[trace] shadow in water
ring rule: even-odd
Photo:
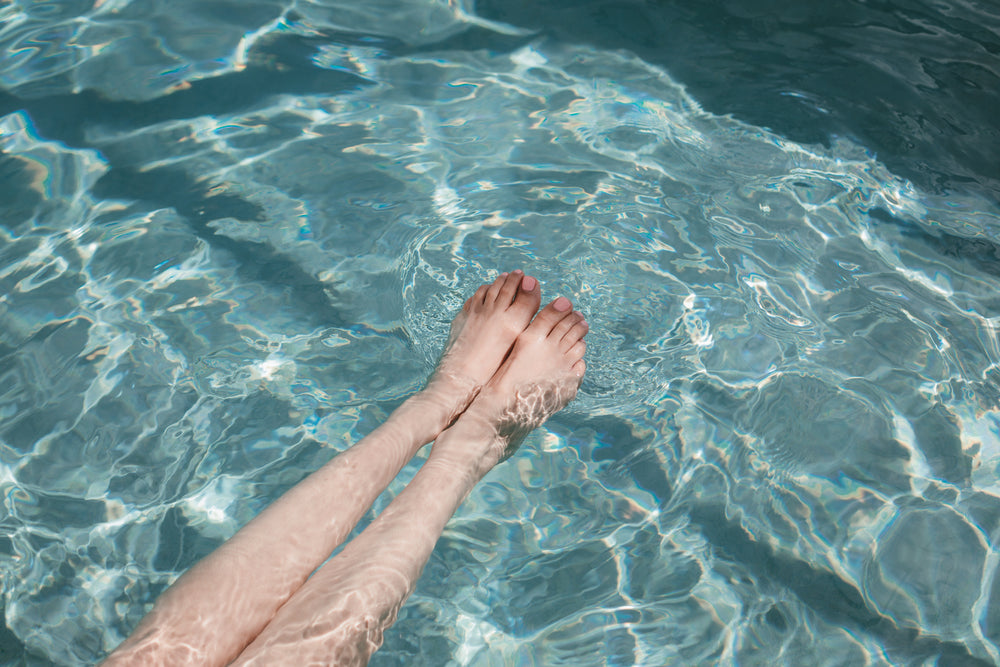
[[[105,125],[123,131],[166,121],[225,114],[257,107],[276,96],[311,94],[337,95],[368,84],[367,80],[350,73],[320,68],[310,62],[318,45],[350,37],[331,33],[316,38],[285,34],[263,44],[246,69],[195,82],[188,87],[151,100],[138,102],[110,100],[92,91],[30,98],[0,90],[0,116],[24,110],[40,136],[76,148],[96,148],[85,140],[88,129]],[[98,198],[136,201],[175,209],[187,222],[192,232],[215,248],[227,252],[239,262],[241,279],[273,285],[285,290],[306,321],[319,326],[346,325],[345,319],[330,302],[329,287],[308,273],[290,257],[266,243],[235,239],[214,232],[208,223],[227,217],[250,223],[262,221],[263,211],[251,202],[233,194],[212,194],[214,184],[200,179],[178,168],[162,167],[144,170],[116,163],[114,155],[105,155],[109,168],[93,189]],[[19,173],[16,159],[0,155],[0,175],[6,176],[0,189],[9,203],[24,200],[18,211],[27,215],[35,207],[23,173]]]
[[[861,594],[854,585],[827,571],[821,570],[785,554],[777,553],[768,546],[757,541],[738,523],[726,517],[725,507],[721,505],[694,505],[687,514],[712,545],[716,555],[739,564],[748,569],[756,576],[778,583],[793,593],[820,617],[832,624],[875,637],[890,655],[923,661],[934,657],[938,666],[989,667],[991,663],[972,656],[963,644],[920,636],[915,630],[900,628],[889,618],[868,607]]]
[[[687,516],[710,544],[715,556],[750,571],[757,578],[771,582],[791,592],[819,617],[833,625],[875,638],[889,654],[910,664],[928,664],[929,659],[941,667],[987,667],[991,664],[972,655],[964,645],[921,635],[915,630],[900,627],[890,618],[869,607],[855,585],[826,570],[820,569],[758,541],[735,520],[728,517],[724,503],[694,501],[685,506]],[[632,477],[640,487],[653,494],[662,507],[671,500],[672,488],[667,472],[655,464],[656,457],[644,455],[654,452],[652,440],[638,436],[627,421],[608,416],[585,421],[586,427],[594,429],[602,445],[593,452],[594,461],[607,461]],[[775,610],[773,622],[784,623]],[[669,443],[656,446],[671,448]]]
[[[286,291],[290,303],[297,307],[301,319],[317,327],[350,325],[331,302],[330,287],[306,271],[293,259],[267,243],[232,238],[215,232],[209,225],[211,221],[226,218],[234,218],[249,224],[263,220],[263,211],[256,205],[236,195],[226,194],[209,194],[213,184],[198,180],[180,169],[162,167],[146,170],[125,167],[110,170],[95,184],[93,192],[96,197],[110,199],[138,199],[162,207],[171,207],[186,220],[191,231],[216,249],[225,251],[236,261],[241,282],[266,284]]]
[[[874,208],[869,211],[869,219],[893,225],[899,229],[902,235],[920,241],[942,256],[957,260],[961,263],[971,263],[979,270],[994,276],[1000,276],[1000,244],[984,237],[969,238],[949,233],[940,227],[932,230],[918,224],[904,221],[882,208]]]
[[[142,101],[111,100],[92,90],[38,97],[20,96],[0,90],[0,116],[20,110],[27,111],[40,136],[74,147],[89,147],[85,135],[87,128],[105,126],[120,130],[134,129],[172,120],[221,115],[254,109],[278,95],[334,95],[357,89],[372,83],[354,74],[317,67],[310,61],[318,45],[335,42],[336,34],[323,38],[283,34],[260,45],[244,69],[192,82],[189,86],[150,100]]]
[[[27,650],[25,646],[21,641],[8,627],[6,621],[6,611],[5,606],[0,606],[0,620],[4,621],[0,627],[0,662],[4,665],[19,665],[24,663]]]
[[[668,70],[706,108],[717,114],[729,114],[800,143],[827,143],[833,135],[852,137],[871,150],[893,171],[935,192],[983,188],[1000,198],[1000,182],[995,157],[1000,151],[1000,128],[993,118],[1000,105],[1000,18],[987,0],[931,2],[927,0],[868,2],[846,0],[831,2],[716,0],[686,2],[678,0],[478,0],[477,15],[532,30],[561,42],[590,45],[603,50],[624,49]]]

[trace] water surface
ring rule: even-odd
[[[1000,516],[997,151],[998,15],[985,4],[830,3],[814,10],[728,3],[543,3],[347,2],[111,2],[7,3],[0,12],[0,251],[0,539],[7,632],[0,637],[4,664],[91,664],[120,642],[166,586],[290,485],[372,428],[428,373],[461,300],[498,270],[521,266],[540,278],[547,295],[568,294],[591,322],[588,375],[579,398],[484,480],[449,526],[415,593],[373,665],[992,664],[1000,658],[995,545]],[[414,472],[407,470],[374,509],[380,510]]]

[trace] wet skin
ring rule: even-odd
[[[476,290],[454,321],[444,354],[426,388],[406,401],[374,432],[293,487],[216,551],[182,576],[161,598],[128,639],[107,659],[106,665],[238,664],[363,664],[380,643],[382,634],[411,590],[445,524],[475,483],[500,460],[511,453],[526,433],[572,399],[583,375],[586,323],[566,299],[560,297],[535,316],[541,299],[538,281],[515,270]],[[308,578],[339,545],[376,498],[419,448],[436,438],[430,457],[416,477],[382,515],[313,577]]]

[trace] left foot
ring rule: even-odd
[[[500,367],[518,336],[528,325],[540,305],[540,291],[538,281],[518,270],[503,273],[491,284],[481,286],[465,303],[453,322],[445,349],[436,369],[422,394],[448,410],[451,421],[461,413]]]

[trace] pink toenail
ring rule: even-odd
[[[572,306],[571,302],[567,298],[560,296],[553,303],[553,308],[558,311],[563,312],[570,310]]]
[[[521,286],[524,291],[531,291],[535,288],[537,284],[537,280],[530,276],[526,276],[522,279]]]

